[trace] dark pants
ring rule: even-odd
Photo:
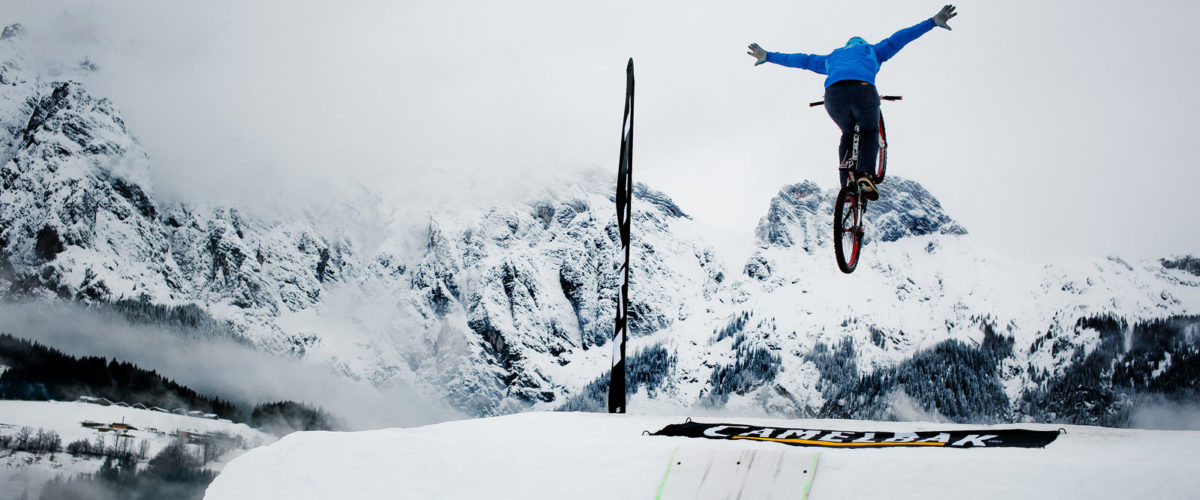
[[[879,148],[880,97],[875,86],[860,81],[840,81],[826,88],[824,106],[830,116],[842,131],[839,153],[839,162],[849,158],[851,153],[856,124],[860,126],[859,160],[857,170],[860,175],[874,174]],[[841,181],[844,186],[849,181],[843,171]]]

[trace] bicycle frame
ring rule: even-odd
[[[849,274],[856,268],[860,254],[861,246],[864,235],[866,199],[858,185],[854,180],[859,160],[860,142],[860,127],[856,124],[849,157],[844,159],[839,165],[839,171],[841,175],[842,187],[835,201],[834,214],[834,237],[835,255],[838,265],[842,272]],[[880,163],[877,167],[878,182],[882,182],[886,159],[886,141],[883,129],[882,115],[880,115]],[[881,100],[894,101],[902,100],[902,96],[881,96]],[[810,102],[810,108],[823,105],[824,101]],[[847,248],[847,238],[851,239]]]
[[[841,182],[844,187],[847,183],[849,179],[853,179],[859,161],[860,143],[860,127],[857,123],[855,126],[852,147],[850,151],[850,157],[843,159],[838,169],[844,174],[841,177]],[[886,141],[881,137],[879,152],[881,164],[877,165],[877,169],[882,173],[885,152],[886,148]],[[901,96],[885,95],[880,97],[881,101],[898,101],[904,98]],[[824,106],[825,100],[810,102],[809,107]],[[882,131],[883,125],[882,114],[880,114],[880,128]],[[880,172],[878,182],[882,182],[882,174]]]

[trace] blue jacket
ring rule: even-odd
[[[851,45],[837,49],[827,55],[813,55],[801,53],[788,54],[768,52],[766,61],[785,66],[805,69],[828,76],[825,82],[825,87],[842,80],[859,80],[874,84],[876,75],[882,63],[890,59],[907,44],[933,29],[935,21],[931,18],[908,28],[902,29],[886,39],[874,45]]]

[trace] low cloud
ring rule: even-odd
[[[19,5],[11,15],[26,26],[34,61],[44,79],[80,79],[97,95],[112,99],[130,129],[150,153],[155,191],[174,201],[232,202],[244,206],[297,208],[335,193],[353,195],[364,185],[394,201],[401,212],[421,212],[506,201],[566,169],[615,160],[622,91],[622,58],[615,58],[607,101],[595,101],[591,90],[572,88],[553,67],[571,63],[565,47],[538,45],[539,35],[520,28],[524,16],[550,6],[552,2],[473,6],[479,15],[462,17],[455,6],[432,3],[365,2],[357,7],[305,1],[155,3],[121,0],[102,2],[60,0]],[[77,71],[78,63],[86,58],[96,70]]]
[[[209,339],[188,339],[178,333],[144,325],[136,325],[97,311],[70,305],[24,304],[0,304],[0,331],[44,344],[74,356],[102,356],[133,363],[147,370],[153,370],[203,394],[250,405],[283,400],[291,400],[319,406],[341,419],[353,430],[389,427],[408,427],[461,418],[461,414],[422,395],[412,387],[396,383],[384,388],[377,388],[366,382],[350,380],[316,364],[273,356],[229,340]]]
[[[1134,428],[1164,430],[1200,430],[1200,401],[1187,403],[1181,402],[1159,402],[1137,404],[1130,417],[1128,426]]]

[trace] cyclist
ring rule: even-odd
[[[802,53],[789,54],[765,51],[756,43],[750,44],[748,54],[756,58],[755,66],[768,62],[790,67],[806,69],[827,76],[825,83],[825,108],[842,133],[839,149],[839,160],[846,160],[851,149],[856,123],[860,128],[860,156],[857,175],[859,185],[867,199],[875,201],[879,197],[872,178],[878,153],[880,97],[873,82],[881,64],[892,58],[901,48],[937,26],[950,30],[948,21],[957,15],[953,5],[946,5],[934,16],[914,26],[903,29],[877,44],[871,45],[859,36],[851,37],[846,45],[827,55],[814,55]],[[842,185],[849,181],[843,172]]]

